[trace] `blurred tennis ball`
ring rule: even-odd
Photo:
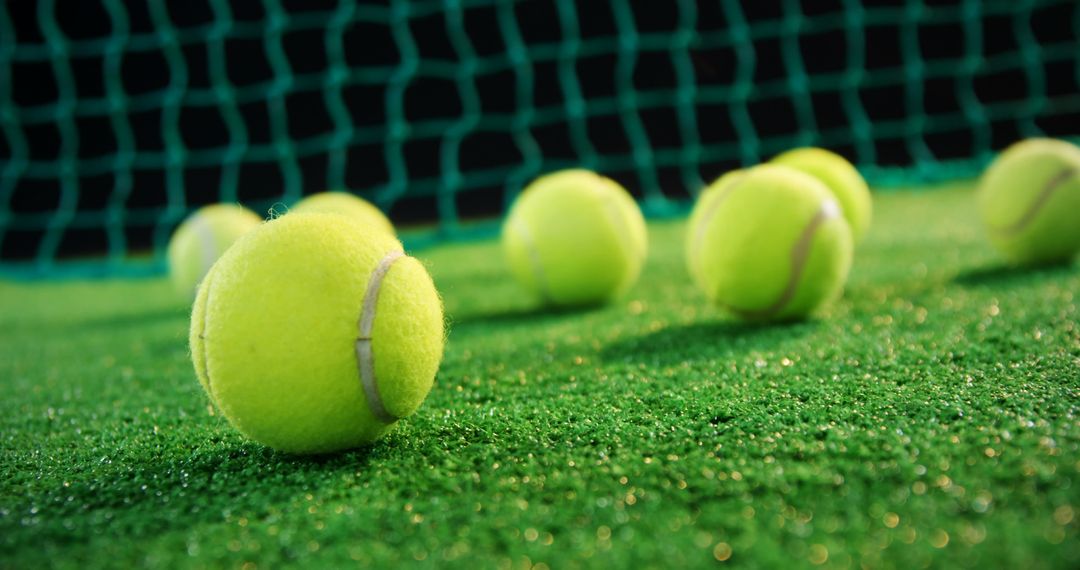
[[[695,203],[688,220],[684,251],[686,264],[692,279],[696,285],[704,291],[709,287],[702,273],[701,266],[705,259],[699,242],[704,224],[704,219],[715,211],[716,204],[725,196],[724,190],[729,183],[745,175],[747,170],[735,170],[726,173],[703,190]]]
[[[525,189],[512,206],[502,229],[502,245],[512,273],[526,289],[547,304],[565,306],[595,304],[606,301],[627,290],[638,278],[646,255],[647,239],[644,218],[630,194],[614,181],[587,170],[576,169],[557,172],[538,178]]]
[[[376,206],[361,198],[345,192],[323,192],[310,195],[293,206],[289,211],[296,213],[329,213],[343,215],[352,219],[366,227],[380,230],[395,235],[395,230],[391,222]]]
[[[257,214],[241,206],[232,204],[216,204],[201,208],[186,218],[173,234],[168,245],[167,254],[170,277],[177,291],[189,300],[194,296],[197,287],[216,260],[239,238],[259,225],[263,221]]]
[[[864,237],[871,223],[872,215],[872,198],[867,184],[855,167],[842,156],[824,149],[813,147],[805,147],[788,151],[773,158],[772,163],[786,165],[811,175],[823,182],[833,194],[842,209],[844,218],[851,227],[854,243],[859,243]]]
[[[748,321],[766,321],[802,318],[814,312],[841,293],[852,262],[852,236],[835,197],[818,179],[787,166],[768,164],[726,174],[709,186],[700,197],[690,217],[686,247],[688,268],[695,281],[709,299]]]
[[[216,264],[200,288],[191,316],[190,345],[196,374],[207,393],[233,425],[251,439],[282,451],[296,453],[332,452],[372,442],[393,428],[397,421],[414,413],[429,393],[442,355],[444,341],[442,304],[432,281],[421,262],[403,254],[401,244],[387,232],[369,232],[360,224],[343,216],[327,214],[289,214],[264,224],[235,244]]]
[[[984,173],[979,183],[979,211],[992,243],[1011,261],[1018,264],[1036,264],[1069,261],[1080,249],[1080,148],[1065,141],[1037,138],[1018,142],[1003,151]]]

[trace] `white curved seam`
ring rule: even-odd
[[[624,250],[629,249],[630,256],[624,256],[624,258],[635,255],[634,236],[630,234],[630,230],[626,226],[625,220],[616,200],[604,200],[603,210],[611,221],[611,230],[615,232],[615,242],[617,247]],[[625,281],[631,277],[627,273],[619,283],[620,290],[625,285]]]
[[[1048,180],[1042,187],[1034,202],[1028,207],[1017,221],[1004,227],[992,228],[994,232],[1008,236],[1017,234],[1027,228],[1058,189],[1064,185],[1068,180],[1078,173],[1075,169],[1067,167]]]
[[[213,403],[217,405],[216,395],[214,392],[214,386],[209,368],[210,365],[207,332],[209,328],[210,306],[213,278],[201,285],[206,288],[206,294],[202,309],[202,329],[198,335],[201,340],[201,344],[203,367],[202,371],[205,377],[209,394]]]
[[[841,216],[840,206],[832,199],[823,202],[820,208],[806,226],[791,251],[790,260],[791,268],[789,278],[780,296],[770,306],[756,310],[746,310],[733,307],[728,308],[746,318],[758,319],[763,318],[769,318],[781,312],[794,297],[810,254],[811,245],[819,227],[827,221]]]
[[[379,392],[377,379],[375,375],[374,358],[371,335],[376,313],[378,297],[383,280],[393,263],[405,255],[400,251],[392,251],[385,256],[371,274],[366,289],[358,325],[359,333],[356,341],[355,348],[361,383],[373,416],[382,423],[389,424],[399,419],[387,410]]]
[[[619,197],[616,196],[603,200],[603,209],[612,222],[612,226],[615,233],[615,240],[619,248],[623,250],[628,263],[633,263],[633,260],[644,257],[638,246],[630,228],[630,222],[619,203]]]
[[[191,220],[193,230],[197,236],[200,246],[201,255],[200,256],[201,267],[197,282],[201,282],[209,272],[217,258],[217,245],[213,229],[205,215],[201,214],[196,214]]]
[[[547,301],[551,300],[550,292],[545,282],[545,276],[543,267],[535,241],[531,233],[524,222],[519,219],[512,224],[513,231],[517,232],[523,242],[529,258],[535,276],[538,289],[542,300]]]
[[[736,174],[732,180],[719,190],[719,194],[702,216],[699,222],[694,240],[691,242],[693,249],[690,258],[695,268],[699,267],[701,261],[699,258],[703,241],[712,219],[716,214],[720,207],[726,200],[733,190],[745,176],[745,172],[741,174]],[[697,269],[698,275],[701,271]]]

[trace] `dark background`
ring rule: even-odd
[[[344,50],[350,68],[395,66],[402,58],[389,26],[359,21],[346,32]],[[409,123],[461,115],[463,105],[454,81],[416,77],[405,93],[405,112]],[[47,60],[12,62],[12,94],[15,106],[25,108],[56,103],[59,91],[52,63]],[[128,96],[164,90],[173,80],[161,49],[125,52],[120,79]],[[288,135],[297,141],[334,130],[320,89],[285,96]],[[110,17],[97,1],[60,1],[55,12],[60,29],[72,41],[100,39],[110,35]],[[229,134],[217,108],[180,103],[182,143],[189,149],[212,149],[228,144]],[[478,133],[461,146],[460,170],[515,166],[522,157],[507,133]],[[263,40],[242,39],[226,43],[228,76],[237,87],[274,80]],[[554,2],[538,1],[517,3],[514,10],[525,41],[530,45],[559,42],[563,34]],[[444,15],[437,13],[408,21],[409,29],[423,60],[460,61],[448,34]],[[1079,42],[1074,27],[1076,4],[1052,1],[1036,10],[1030,26],[1038,43]],[[283,184],[281,169],[272,162],[245,162],[239,172],[239,201],[270,202],[281,195]],[[291,68],[298,73],[318,72],[326,67],[325,38],[319,29],[284,33],[283,48]],[[349,149],[346,185],[362,192],[387,181],[388,174],[381,145],[357,145]],[[905,63],[899,25],[874,25],[864,31],[867,70],[894,68]],[[800,38],[800,46],[808,73],[843,70],[847,46],[843,32]],[[54,211],[61,203],[59,180],[19,180],[9,206],[15,216]],[[473,49],[481,56],[506,51],[495,9],[482,6],[465,9],[465,23]],[[799,128],[790,99],[752,101],[749,111],[759,137],[795,133]],[[79,158],[114,155],[118,144],[107,114],[77,118]],[[386,85],[350,85],[344,94],[356,125],[385,125]],[[735,81],[736,51],[694,49],[691,54],[698,85],[728,85]],[[923,61],[963,56],[963,25],[920,27],[919,46]],[[577,70],[585,98],[613,95],[616,54],[579,59]],[[513,71],[478,77],[476,84],[484,112],[514,112],[515,80]],[[642,90],[677,85],[669,52],[642,52],[637,60],[633,83]],[[1026,74],[1019,72],[979,78],[975,93],[981,102],[1024,100],[1030,88]],[[619,115],[588,118],[588,137],[600,153],[626,153],[632,148]],[[439,138],[409,140],[404,147],[410,179],[440,176]],[[137,170],[127,208],[152,209],[166,205],[164,170]],[[859,96],[871,120],[903,116],[906,90],[900,85],[863,90]],[[679,8],[676,2],[644,1],[631,3],[639,32],[675,30]],[[189,168],[183,173],[187,207],[218,201],[221,168]],[[504,206],[503,186],[467,190],[455,198],[461,217],[498,216]],[[674,109],[641,111],[640,115],[653,148],[677,148],[681,142]],[[576,3],[581,37],[617,37],[616,23],[607,2]],[[985,57],[1018,50],[1014,22],[1002,16],[979,21]],[[783,78],[786,72],[779,38],[753,42],[755,84]],[[106,91],[102,57],[71,59],[79,99],[103,98]],[[434,196],[408,196],[384,207],[397,225],[438,220]],[[44,43],[35,2],[9,2],[6,7],[15,26],[18,47]],[[163,151],[161,108],[128,114],[139,151]],[[61,150],[61,132],[56,124],[22,125],[33,160],[56,160]],[[168,15],[177,29],[210,26],[216,17],[206,0],[169,2]],[[104,209],[116,185],[112,174],[80,177],[79,212]],[[11,259],[35,256],[46,229],[9,228],[0,248],[0,257]],[[532,130],[545,157],[574,160],[568,125],[564,122]],[[564,99],[555,61],[535,64],[534,105],[556,105]],[[703,143],[738,140],[728,112],[715,109],[698,109],[699,131]],[[937,160],[971,155],[972,133],[962,130],[924,137]],[[937,80],[923,84],[925,110],[932,114],[959,111],[956,82]],[[251,143],[267,143],[272,137],[269,102],[261,101],[240,106]],[[188,71],[187,88],[211,87],[207,45],[187,44],[182,49]],[[837,93],[809,93],[819,125],[844,126],[849,120]],[[58,251],[62,255],[104,250],[103,230],[68,229]],[[1077,62],[1046,66],[1047,94],[1077,93]],[[874,140],[876,165],[910,165],[914,161],[904,140]],[[300,159],[305,193],[325,190],[327,156],[321,155]],[[699,2],[697,30],[724,30],[732,27],[721,2]],[[1076,135],[1080,119],[1075,113],[1036,117],[1036,124],[1050,136]],[[779,2],[745,2],[740,8],[748,23],[780,20],[785,15]],[[126,0],[131,35],[158,30],[142,0]],[[1023,137],[1015,120],[989,124],[994,149]],[[335,1],[291,0],[281,4],[293,16],[334,10]],[[266,22],[261,2],[233,2],[233,19],[243,22]],[[691,197],[676,168],[658,172],[665,193],[675,198]],[[131,249],[150,246],[155,229],[152,223],[124,228]],[[802,13],[843,15],[847,1],[803,1]],[[742,163],[736,157],[699,165],[705,181]],[[631,171],[608,173],[640,196],[640,183]],[[0,130],[0,164],[10,158],[10,144]],[[854,147],[833,149],[858,162]],[[904,2],[858,2],[865,8]],[[952,2],[926,2],[931,7]]]

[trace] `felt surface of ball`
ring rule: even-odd
[[[193,213],[181,223],[172,236],[167,251],[170,278],[178,292],[189,300],[195,295],[197,287],[216,260],[238,239],[259,225],[263,221],[257,214],[241,206],[232,204],[217,204],[203,207]]]
[[[1029,139],[1014,144],[1001,153],[980,178],[978,193],[979,211],[992,243],[1012,262],[1018,264],[1040,264],[1069,261],[1080,249],[1080,147],[1065,141],[1050,139]]]
[[[647,253],[647,237],[644,219],[635,201],[617,182],[587,170],[573,169],[545,175],[532,182],[515,201],[502,228],[502,245],[512,273],[527,290],[546,304],[568,306],[602,303],[626,291],[638,278]]]
[[[709,186],[699,198],[689,220],[686,247],[687,266],[693,279],[711,301],[750,321],[772,321],[802,318],[814,312],[841,293],[852,261],[852,240],[850,228],[843,218],[836,200],[823,183],[807,174],[785,166],[768,164],[729,173]]]
[[[813,147],[805,147],[788,151],[777,156],[770,162],[789,166],[818,178],[831,191],[841,207],[845,219],[851,227],[854,243],[859,243],[864,237],[870,226],[872,217],[872,199],[867,183],[854,166],[842,156],[824,149]]]
[[[339,451],[372,442],[393,428],[398,420],[414,413],[429,393],[441,358],[444,342],[442,302],[428,273],[419,261],[403,254],[401,244],[388,233],[367,231],[361,224],[342,216],[329,214],[289,214],[264,224],[239,241],[216,263],[200,288],[192,313],[189,341],[196,375],[211,399],[234,426],[251,439],[281,451],[306,454]]]
[[[347,216],[367,227],[395,234],[395,230],[389,219],[373,204],[357,196],[344,192],[323,192],[310,195],[300,201],[291,208],[289,212],[298,213],[331,213]]]

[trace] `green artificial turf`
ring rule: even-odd
[[[0,462],[0,566],[13,568],[110,566],[275,568],[288,565],[391,567],[415,560],[434,568],[711,567],[721,559],[746,567],[951,567],[1076,568],[1080,563],[1080,268],[1005,269],[980,232],[970,187],[958,187],[876,195],[875,225],[857,253],[846,295],[817,320],[780,326],[745,326],[706,304],[689,283],[681,254],[683,222],[652,224],[650,258],[641,281],[626,297],[607,307],[579,312],[538,311],[510,280],[496,242],[449,245],[421,251],[442,292],[451,324],[445,360],[426,404],[390,437],[367,449],[318,458],[284,456],[247,441],[212,411],[195,378],[186,352],[187,314],[164,280],[0,284]]]

